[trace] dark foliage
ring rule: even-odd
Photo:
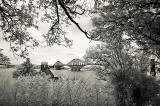
[[[35,71],[32,63],[31,63],[29,58],[27,58],[25,62],[21,64],[21,66],[16,70],[18,71],[13,72],[13,78],[16,78],[20,76],[29,76],[27,75],[33,76],[37,74],[36,69]]]
[[[97,6],[95,6],[95,12],[100,16],[93,19],[93,24],[97,27],[93,30],[92,34],[93,36],[97,36],[97,39],[100,40],[100,39],[104,41],[108,38],[113,37],[113,39],[124,35],[128,35],[127,40],[133,42],[131,41],[135,41],[138,45],[143,47],[142,49],[146,51],[147,53],[151,53],[155,55],[159,56],[160,47],[160,9],[159,11],[160,5],[160,1],[158,0],[102,0],[97,0]]]
[[[133,69],[128,69],[130,70],[120,70],[114,73],[112,79],[113,82],[115,86],[115,92],[116,102],[117,106],[140,106],[148,104],[154,104],[155,100],[156,102],[157,95],[159,94],[160,90],[160,86],[158,82],[156,81],[154,77],[148,76],[145,74],[140,72]]]

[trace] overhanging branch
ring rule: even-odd
[[[80,31],[83,32],[88,39],[92,39],[94,38],[90,37],[88,33],[86,32],[88,31],[83,30],[77,22],[72,18],[67,9],[62,0],[58,0],[59,4],[64,11],[67,16],[71,22],[75,24]]]

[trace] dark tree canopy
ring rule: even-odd
[[[83,1],[79,0],[1,0],[0,3],[0,29],[2,34],[1,35],[6,41],[10,42],[10,46],[13,51],[16,52],[20,50],[21,50],[21,55],[19,56],[24,56],[26,52],[28,47],[34,47],[39,45],[39,42],[31,36],[28,32],[28,28],[34,27],[34,28],[38,29],[38,23],[41,22],[48,22],[50,26],[47,33],[43,35],[45,39],[46,44],[47,42],[47,46],[51,46],[54,44],[62,45],[66,46],[70,46],[72,45],[72,41],[68,39],[65,35],[66,35],[66,33],[63,29],[65,25],[68,25],[72,23],[77,26],[77,28],[89,38],[90,38],[86,31],[80,27],[79,23],[75,22],[75,18],[86,13],[88,9],[86,5],[86,1],[84,0]],[[36,35],[38,36],[36,37],[40,36],[43,36],[42,35]]]
[[[96,38],[99,40],[100,39],[104,41],[105,40],[111,37],[113,41],[115,37],[121,37],[125,35],[126,35],[130,38],[126,39],[129,41],[136,41],[138,45],[143,47],[143,50],[145,50],[150,53],[155,54],[159,56],[160,54],[160,5],[160,1],[158,0],[103,0],[103,2],[98,1],[96,6],[95,7],[95,11],[93,11],[100,15],[92,20],[96,28],[92,33],[94,37],[95,36],[100,35]]]
[[[39,42],[31,36],[28,32],[28,28],[34,27],[34,28],[38,29],[38,22],[48,22],[50,26],[47,33],[42,35],[47,43],[47,46],[51,46],[54,44],[69,46],[72,44],[72,41],[66,37],[66,33],[63,29],[65,25],[73,24],[76,25],[79,30],[86,35],[87,38],[94,40],[109,41],[114,41],[116,37],[123,42],[123,36],[125,35],[129,36],[128,41],[136,41],[138,45],[142,46],[144,51],[145,50],[150,53],[154,54],[159,55],[160,36],[160,9],[159,11],[160,5],[160,0],[138,0],[134,1],[128,0],[94,0],[95,4],[93,12],[89,11],[86,0],[0,0],[0,29],[3,34],[3,38],[7,41],[10,42],[10,46],[12,50],[16,52],[21,50],[20,56],[24,56],[26,52],[28,47],[34,47],[39,45]],[[88,12],[95,13],[96,18],[93,19],[93,25],[97,27],[89,35],[86,30],[81,27],[75,20],[79,15],[83,15]],[[99,14],[99,16],[96,15]]]

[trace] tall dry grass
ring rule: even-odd
[[[30,76],[26,77],[20,77],[17,79],[13,79],[12,77],[8,76],[8,77],[1,75],[0,78],[0,106],[114,106],[114,101],[112,89],[110,85],[108,84],[102,88],[101,88],[95,84],[91,84],[88,82],[84,80],[80,79],[67,79],[60,80],[55,82],[51,80],[50,79],[49,81],[47,76],[42,76],[38,75],[33,77]]]

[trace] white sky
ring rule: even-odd
[[[70,61],[75,58],[82,58],[85,53],[85,50],[91,46],[98,44],[99,42],[92,41],[90,44],[90,40],[86,38],[84,34],[78,30],[78,28],[74,25],[73,25],[67,28],[66,29],[68,33],[68,37],[72,40],[73,40],[73,46],[70,47],[72,48],[68,48],[60,46],[55,45],[51,47],[38,47],[34,49],[29,51],[29,56],[33,64],[39,64],[43,61],[47,61],[50,65],[53,65],[56,61],[60,61],[64,63],[68,63]],[[6,42],[2,40],[2,37],[0,40],[0,48],[4,49],[3,52],[6,55],[11,59],[11,63],[14,64],[21,64],[24,60],[18,57],[14,57],[12,52],[10,51],[9,47],[9,43]],[[87,30],[91,29],[92,27],[92,23],[90,18],[86,17],[82,17],[77,21],[79,22],[81,27]],[[40,39],[40,36],[48,30],[48,28],[45,24],[41,24],[40,26],[40,30],[39,31],[32,29],[29,31],[33,34],[31,35],[37,38],[37,35]]]

